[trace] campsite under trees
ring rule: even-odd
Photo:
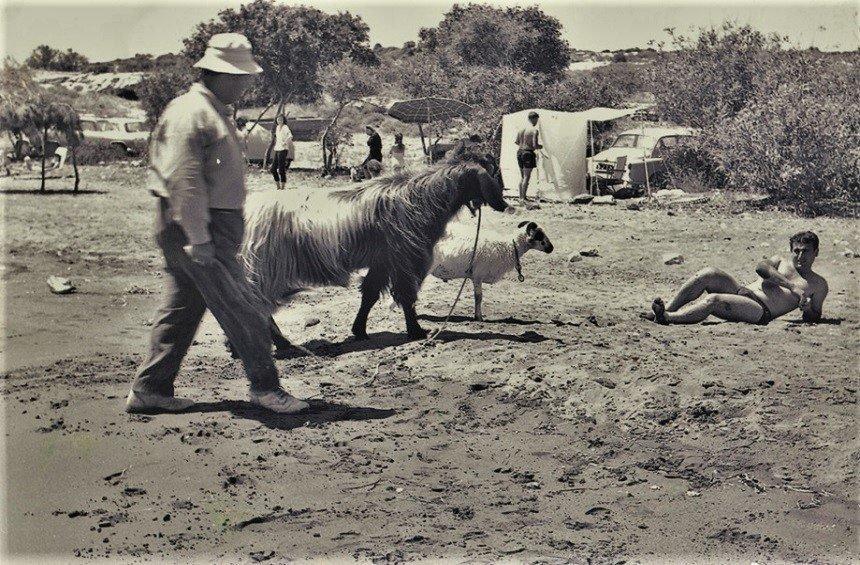
[[[804,214],[845,211],[859,198],[856,136],[860,130],[860,110],[855,95],[858,90],[858,52],[831,53],[795,48],[780,36],[767,36],[748,26],[728,24],[685,37],[670,29],[656,49],[624,51],[625,60],[586,71],[568,71],[571,48],[562,36],[559,22],[536,8],[500,8],[480,4],[454,5],[436,27],[422,29],[417,39],[400,48],[370,47],[367,24],[348,12],[329,14],[310,7],[282,5],[268,0],[255,0],[236,9],[225,9],[185,38],[182,56],[154,64],[137,92],[150,121],[156,119],[168,101],[195,79],[188,63],[201,55],[207,36],[220,31],[238,31],[248,35],[264,71],[242,104],[278,111],[286,104],[305,104],[349,129],[375,117],[349,108],[341,86],[327,74],[343,73],[341,60],[348,60],[355,80],[367,84],[355,90],[353,98],[384,91],[389,98],[445,95],[474,106],[465,128],[496,144],[501,115],[524,108],[535,107],[573,112],[597,106],[618,107],[626,103],[655,101],[661,120],[702,129],[695,146],[669,160],[680,188],[687,190],[723,189],[767,194],[777,203]],[[56,68],[68,53],[41,45],[27,61],[32,68]],[[119,62],[130,68],[147,68],[155,59],[142,55]],[[6,62],[7,74],[15,64]]]

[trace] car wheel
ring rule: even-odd
[[[31,156],[32,150],[31,144],[28,142],[23,140],[19,140],[16,144],[15,151],[15,155],[17,160],[23,160],[27,156]]]
[[[124,144],[120,143],[111,144],[111,153],[114,158],[120,159],[124,159],[128,157],[128,149]]]
[[[649,180],[651,185],[652,189],[662,189],[666,187],[668,183],[668,179],[667,175],[663,172],[659,172],[652,174]]]

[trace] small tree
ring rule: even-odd
[[[26,62],[29,67],[36,69],[41,69],[61,71],[79,71],[85,68],[89,62],[87,58],[69,48],[65,52],[51,47],[47,45],[40,45],[35,48]]]
[[[570,62],[569,45],[562,35],[562,26],[557,19],[547,15],[538,7],[513,7],[504,9],[485,4],[470,4],[465,7],[455,4],[445,15],[437,28],[423,28],[419,33],[419,50],[435,54],[445,66],[470,65],[498,67],[509,67],[531,73],[539,73],[557,76],[565,70]]]
[[[32,76],[32,71],[26,65],[19,65],[13,60],[7,57],[4,61],[2,71],[0,75],[0,130],[7,132],[11,137],[14,145],[21,140],[24,134],[29,134],[35,137],[39,132],[34,133],[28,125],[25,113],[25,107],[28,101],[43,90],[35,81]]]
[[[60,55],[59,51],[47,45],[43,44],[36,47],[31,54],[26,60],[26,64],[31,68],[36,69],[51,69]]]
[[[260,87],[256,89],[256,102],[274,101],[278,103],[278,114],[287,102],[314,102],[320,94],[321,86],[317,79],[320,66],[336,61],[345,56],[357,61],[371,62],[376,60],[368,44],[369,28],[360,18],[349,13],[329,14],[317,9],[304,6],[292,6],[276,3],[271,0],[254,0],[235,9],[229,8],[219,12],[218,17],[198,25],[191,37],[184,39],[184,54],[193,61],[202,56],[209,38],[216,33],[235,32],[244,34],[251,43],[255,58],[262,68]]]
[[[323,157],[323,174],[331,174],[337,147],[344,136],[335,134],[337,129],[337,123],[344,109],[351,103],[364,97],[375,94],[379,87],[379,78],[378,71],[374,68],[360,65],[351,60],[344,58],[321,69],[319,80],[324,91],[334,102],[335,111],[321,138]]]
[[[651,67],[650,90],[654,95],[662,117],[678,123],[699,127],[709,127],[726,117],[734,116],[771,85],[766,84],[770,69],[778,60],[782,39],[776,35],[767,35],[747,26],[738,27],[730,22],[716,28],[700,29],[696,40],[676,34],[673,29],[667,29],[674,50],[661,52],[659,62]]]
[[[64,138],[68,147],[73,168],[75,181],[74,186],[74,192],[79,192],[80,176],[76,156],[76,152],[84,137],[79,114],[69,103],[60,103],[57,108],[55,126],[54,126]]]
[[[18,115],[19,123],[25,129],[29,127],[39,131],[42,146],[41,167],[41,178],[40,191],[45,192],[45,175],[49,132],[53,129],[64,136],[69,146],[75,171],[75,191],[79,184],[79,176],[74,153],[75,148],[79,145],[83,135],[78,114],[69,104],[62,102],[50,93],[46,91],[38,94],[26,104]]]

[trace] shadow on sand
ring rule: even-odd
[[[841,325],[845,318],[823,318],[813,324],[806,323],[802,318],[797,318],[795,319],[785,320],[787,324],[794,325]]]
[[[333,422],[354,420],[358,421],[384,419],[389,417],[397,412],[392,409],[383,409],[368,407],[356,407],[320,400],[309,400],[310,407],[306,410],[297,414],[278,414],[258,407],[246,401],[226,400],[217,402],[199,403],[188,409],[183,413],[203,413],[230,412],[233,416],[256,421],[268,428],[286,431],[305,426],[315,427]]]
[[[545,323],[538,320],[524,320],[513,317],[508,317],[494,320],[486,319],[480,322],[476,322],[472,317],[460,315],[452,315],[449,322],[462,323],[474,322],[479,323],[501,324],[520,325],[539,325]],[[435,315],[423,314],[418,316],[419,319],[438,323],[445,323],[445,317]]]
[[[371,334],[367,340],[357,340],[351,337],[339,342],[333,342],[326,340],[311,340],[301,345],[310,350],[316,355],[323,357],[336,357],[350,353],[378,350],[390,347],[402,345],[410,341],[405,333],[386,332]],[[538,343],[552,339],[561,344],[564,342],[556,338],[549,338],[539,333],[530,330],[517,335],[489,331],[477,332],[466,332],[451,330],[445,330],[436,337],[435,341],[446,343],[462,340],[471,340],[486,341],[490,340],[523,343]],[[276,353],[276,359],[291,359],[307,355],[294,347],[288,350]]]
[[[13,195],[23,195],[42,196],[46,197],[50,196],[71,195],[107,194],[108,191],[91,189],[80,189],[77,191],[70,189],[46,189],[44,192],[37,189],[0,189],[0,194]]]

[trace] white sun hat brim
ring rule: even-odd
[[[245,36],[235,33],[214,34],[210,39],[206,50],[202,58],[195,63],[194,67],[227,74],[257,74],[263,71],[253,58],[250,43]]]

